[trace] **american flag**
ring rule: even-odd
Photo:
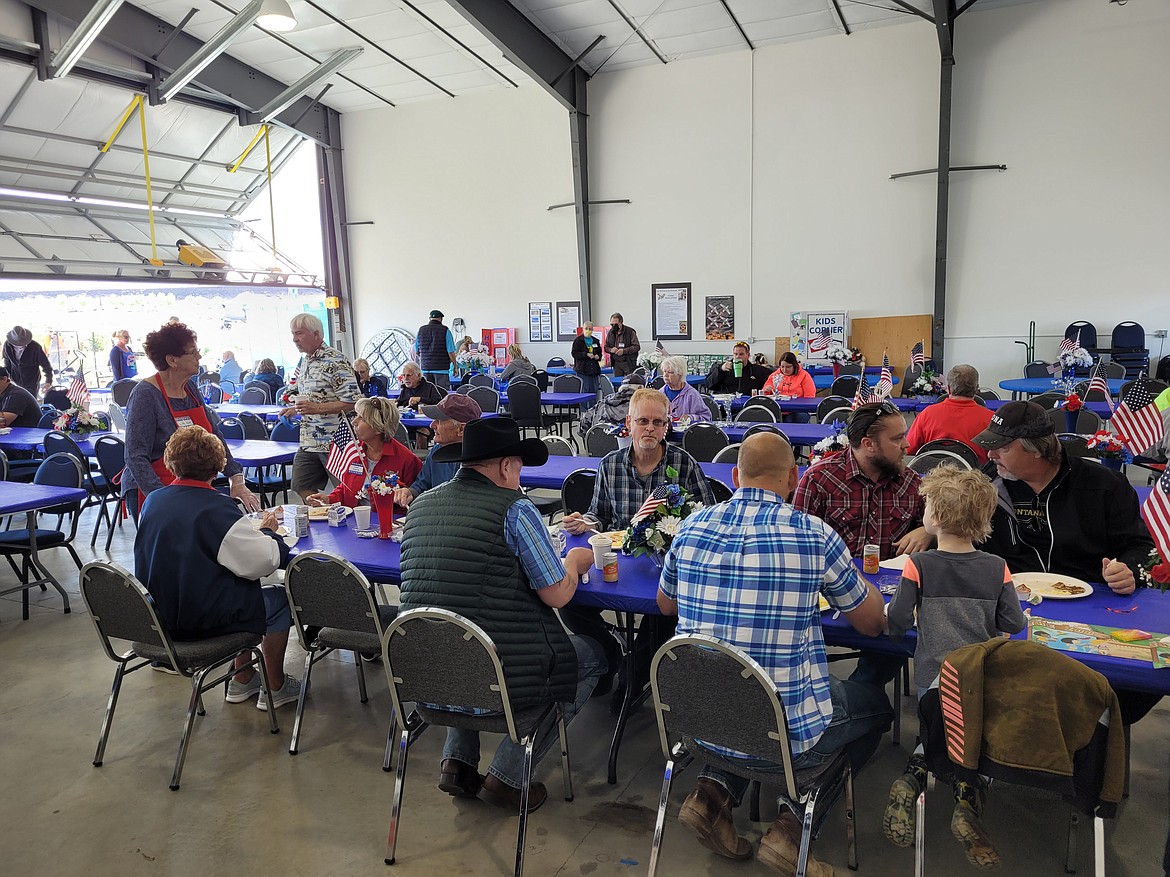
[[[875,400],[875,396],[869,386],[867,378],[863,373],[859,378],[856,392],[850,408],[855,409],[862,405]]]
[[[1135,456],[1159,444],[1165,435],[1160,411],[1154,403],[1154,397],[1144,386],[1138,385],[1133,387],[1112,415],[1111,424],[1123,442]]]
[[[1106,371],[1104,363],[1098,363],[1091,371],[1089,384],[1086,390],[1086,400],[1095,391],[1100,391],[1109,403],[1112,410],[1112,399],[1110,394],[1107,380]]]
[[[636,523],[646,516],[654,512],[661,503],[665,501],[668,493],[667,486],[663,485],[651,492],[638,511],[631,520],[631,524]]]
[[[1170,559],[1170,470],[1166,470],[1161,476],[1140,509],[1142,516],[1163,559]]]
[[[810,330],[808,341],[808,351],[810,355],[820,353],[824,353],[830,345],[831,341],[831,336],[829,330],[824,328]]]
[[[1066,335],[1061,341],[1059,347],[1059,354],[1072,353],[1075,349],[1079,347],[1079,329],[1075,338],[1070,338]]]
[[[333,436],[326,462],[326,470],[340,481],[353,463],[361,461],[361,450],[354,438],[348,418],[343,415]]]
[[[657,352],[666,357],[667,352],[661,340],[657,338],[655,348]]]
[[[910,358],[910,366],[925,366],[924,343],[924,339],[912,347]]]
[[[888,397],[892,392],[893,387],[891,370],[888,356],[884,352],[883,357],[883,363],[877,384],[874,389],[873,399],[883,399]]]
[[[68,398],[75,406],[89,411],[90,399],[90,395],[85,380],[83,371],[78,371],[74,376],[66,392]]]

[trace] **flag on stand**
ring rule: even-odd
[[[911,367],[918,366],[925,366],[924,343],[924,339],[913,346],[911,352],[910,363]]]
[[[831,341],[831,336],[828,329],[821,328],[810,330],[808,342],[808,352],[810,356],[817,354],[822,354],[829,348]]]
[[[88,411],[90,403],[90,395],[84,377],[84,372],[79,370],[74,376],[66,392],[68,399],[76,406]]]
[[[340,482],[351,465],[357,462],[361,462],[361,450],[353,435],[349,419],[343,415],[332,439],[326,462],[326,470]]]
[[[657,339],[655,347],[656,351],[665,357],[667,354],[666,350],[660,339]]]
[[[855,409],[864,404],[875,401],[875,397],[869,386],[867,379],[864,373],[860,376],[855,395],[851,405],[851,409]]]
[[[1059,346],[1059,354],[1071,353],[1080,346],[1079,343],[1079,329],[1075,338],[1063,337]]]
[[[667,497],[668,490],[666,485],[662,485],[651,492],[638,511],[631,520],[631,524],[636,523],[646,516],[652,513]]]
[[[1111,425],[1132,454],[1136,456],[1160,443],[1164,436],[1161,413],[1154,402],[1154,396],[1143,386],[1138,385],[1133,387],[1112,415]]]
[[[1103,393],[1112,410],[1112,398],[1110,394],[1107,380],[1105,364],[1100,362],[1091,370],[1090,379],[1086,392],[1086,400],[1095,391],[1099,391]]]
[[[875,400],[888,398],[892,392],[893,387],[891,371],[888,356],[884,352],[883,357],[883,364],[880,372],[879,379],[874,389],[873,397]]]
[[[1165,470],[1153,487],[1141,508],[1141,513],[1156,546],[1163,559],[1170,559],[1170,470]]]

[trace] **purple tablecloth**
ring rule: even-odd
[[[783,423],[777,425],[789,438],[793,446],[808,445],[813,445],[819,441],[835,433],[829,424],[819,424]],[[747,431],[758,423],[750,422],[728,424],[724,423],[717,424],[732,443],[742,441]],[[681,442],[683,433],[677,430],[672,430],[671,440]]]
[[[569,473],[581,469],[596,470],[601,458],[597,457],[571,456],[550,456],[546,464],[535,467],[524,467],[521,472],[521,485],[529,488],[560,489]],[[734,464],[705,462],[700,464],[701,469],[709,476],[734,489],[731,474]]]
[[[400,545],[392,540],[358,538],[354,528],[354,518],[350,514],[344,527],[330,527],[326,521],[310,522],[309,535],[300,539],[290,552],[293,556],[310,550],[323,550],[347,558],[373,582],[398,583],[400,573]],[[376,527],[376,515],[371,523]]]
[[[0,449],[19,451],[36,451],[41,449],[45,435],[52,430],[36,428],[12,428],[10,432],[0,435]],[[72,436],[84,455],[91,457],[94,455],[93,440],[98,437],[109,433],[101,431],[91,433],[86,437]]]
[[[244,466],[266,466],[287,463],[291,463],[299,447],[298,443],[276,442],[265,440],[250,440],[228,439],[226,442],[236,462]]]
[[[47,507],[63,503],[83,501],[86,497],[85,489],[0,481],[0,515],[9,515]]]

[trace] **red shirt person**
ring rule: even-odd
[[[409,487],[422,469],[422,463],[413,451],[394,437],[400,422],[399,412],[395,401],[380,397],[362,398],[356,404],[352,430],[362,452],[361,457],[344,473],[340,483],[329,494],[315,493],[305,497],[307,504],[317,506],[338,503],[350,508],[368,502],[368,485],[373,476],[397,474],[399,486]],[[395,514],[405,514],[405,508],[396,505]]]
[[[926,443],[939,439],[956,439],[970,446],[977,455],[981,464],[987,462],[987,451],[973,442],[973,438],[987,428],[992,416],[992,412],[974,399],[979,383],[979,374],[972,365],[960,364],[952,367],[946,375],[949,396],[937,403],[927,407],[916,416],[907,435],[910,453],[915,455]]]

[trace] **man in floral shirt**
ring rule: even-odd
[[[281,412],[282,416],[301,415],[300,448],[294,458],[291,481],[292,489],[303,497],[323,490],[329,482],[329,475],[325,467],[329,446],[342,414],[353,410],[355,402],[362,397],[355,373],[348,359],[339,351],[325,344],[322,322],[312,314],[302,313],[294,317],[290,325],[295,345],[303,356],[294,376],[298,392],[291,406]]]

